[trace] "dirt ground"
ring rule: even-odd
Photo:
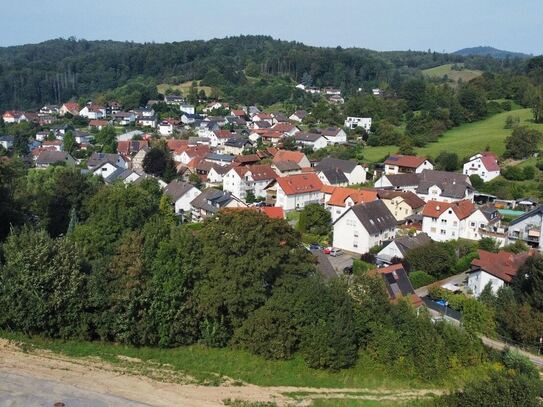
[[[242,400],[250,402],[274,402],[279,406],[306,406],[311,404],[311,400],[317,398],[351,398],[381,400],[404,400],[410,398],[423,397],[429,393],[438,394],[439,391],[419,390],[332,389],[291,387],[264,387],[246,384],[214,387],[191,384],[191,377],[180,378],[167,373],[160,375],[150,370],[140,369],[146,374],[138,374],[136,370],[111,365],[97,359],[86,359],[71,358],[44,350],[24,350],[15,343],[0,338],[0,406],[53,406],[55,402],[64,402],[66,407],[107,406],[172,406],[203,407],[224,405],[224,400]],[[285,393],[297,393],[295,398],[286,397]],[[137,364],[138,360],[134,359],[127,362]]]

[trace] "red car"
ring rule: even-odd
[[[323,249],[323,253],[326,254],[330,254],[330,253],[332,249],[332,247],[327,247]]]

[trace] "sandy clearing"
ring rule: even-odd
[[[12,341],[0,339],[0,405],[20,405],[35,406],[52,405],[57,401],[69,401],[66,406],[162,406],[210,407],[224,405],[222,401],[226,399],[256,402],[275,402],[278,406],[297,405],[309,405],[309,399],[322,398],[403,399],[422,397],[430,393],[439,394],[439,390],[422,390],[335,388],[292,387],[288,386],[265,387],[246,384],[239,386],[231,386],[225,385],[216,387],[191,384],[192,378],[173,377],[170,372],[160,376],[153,372],[152,378],[121,367],[108,364],[96,358],[72,358],[45,350],[33,349],[27,353]],[[283,393],[300,393],[304,395],[294,400]],[[141,363],[135,359],[130,362]]]

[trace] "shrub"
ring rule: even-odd
[[[422,271],[414,271],[409,274],[409,278],[414,289],[416,289],[430,284],[434,282],[435,278],[426,273]]]
[[[363,262],[371,264],[375,264],[376,258],[376,257],[373,253],[369,252],[368,253],[362,254],[360,258]]]

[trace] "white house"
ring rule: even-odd
[[[329,141],[322,134],[316,133],[297,132],[294,136],[296,143],[304,147],[311,148],[315,151],[327,147]]]
[[[489,221],[483,213],[471,202],[467,200],[457,201],[452,203],[436,201],[430,201],[426,203],[421,213],[423,217],[422,226],[422,231],[435,241],[446,241],[459,239],[480,240],[481,236],[479,228],[485,228]]]
[[[389,240],[393,239],[395,235],[396,221],[394,217],[383,203],[379,199],[374,201],[360,204],[351,207],[333,223],[333,246],[347,251],[362,254],[369,252],[372,247],[380,245]]]
[[[174,127],[172,123],[167,121],[161,121],[158,126],[158,130],[159,134],[163,136],[167,136],[173,134],[173,129]]]
[[[391,155],[384,161],[385,169],[384,173],[390,175],[390,174],[407,173],[420,173],[425,170],[434,170],[433,164],[424,157],[411,156],[405,155]]]
[[[353,160],[344,160],[328,157],[322,160],[314,169],[324,185],[334,185],[345,186],[365,183],[367,179],[367,169]]]
[[[515,254],[509,252],[501,251],[497,253],[479,250],[478,257],[472,261],[470,269],[468,273],[468,287],[474,296],[478,297],[489,283],[494,294],[505,285],[510,284],[517,273],[520,266],[526,261],[530,254],[527,252]]]
[[[376,190],[366,189],[357,189],[323,185],[321,190],[324,194],[324,198],[325,208],[330,212],[332,223],[336,220],[351,207],[355,205],[376,200],[379,199]]]
[[[277,176],[271,166],[267,165],[254,165],[252,166],[240,166],[231,168],[225,175],[223,178],[223,191],[229,192],[244,201],[246,200],[247,194],[248,192],[252,192],[256,198],[266,198],[266,188],[275,180]]]
[[[277,190],[275,207],[281,207],[286,211],[298,209],[302,209],[307,205],[311,203],[323,204],[324,193],[321,191],[322,183],[315,173],[303,173],[277,178]]]
[[[79,115],[86,118],[90,120],[103,119],[106,115],[106,109],[91,103],[85,106],[79,111]]]
[[[95,168],[93,170],[93,174],[101,177],[105,179],[109,177],[115,172],[121,168],[108,161],[104,161],[99,165]]]
[[[190,183],[174,180],[168,184],[164,190],[164,194],[168,195],[171,199],[173,204],[175,213],[179,214],[191,211],[192,209],[191,202],[201,193],[200,190],[195,187]]]
[[[181,112],[191,115],[194,115],[195,113],[195,106],[183,103],[181,105],[180,103],[180,108]]]
[[[482,152],[484,153],[476,154],[468,159],[470,160],[463,165],[463,173],[468,176],[474,175],[478,175],[484,182],[490,181],[500,175],[500,168],[498,164],[497,156],[493,153],[487,152]]]
[[[349,129],[354,129],[357,127],[361,127],[365,129],[368,133],[370,131],[372,124],[372,118],[352,117],[347,117],[345,121],[344,122],[344,127],[351,128]]]
[[[330,127],[320,131],[322,135],[326,138],[329,145],[343,144],[347,143],[347,136],[346,132],[342,129],[337,127]]]
[[[431,240],[426,233],[420,233],[414,236],[403,236],[393,240],[377,253],[376,257],[379,262],[383,263],[390,264],[393,259],[403,259],[409,250],[429,244]]]
[[[305,110],[299,110],[295,112],[289,117],[289,120],[295,121],[296,122],[301,123],[303,120],[308,114]]]

